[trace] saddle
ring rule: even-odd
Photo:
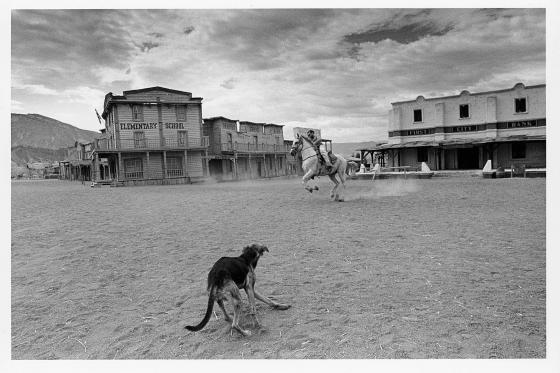
[[[338,159],[332,152],[333,151],[328,151],[327,154],[333,166]],[[317,154],[321,165],[325,165],[325,161],[322,155],[318,149],[316,149]]]

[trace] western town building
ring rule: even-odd
[[[515,164],[522,164],[528,168],[539,168],[546,167],[546,88],[545,84],[529,86],[518,83],[513,88],[479,93],[471,93],[466,90],[455,96],[428,98],[419,95],[415,100],[393,102],[389,113],[388,142],[371,150],[383,154],[383,159],[387,159],[387,166],[417,166],[423,161],[433,170],[480,169],[491,159],[493,167],[509,167]]]
[[[285,143],[282,126],[277,124],[248,122],[221,117],[204,118],[203,135],[209,138],[209,148],[208,161],[209,175],[220,180],[248,179],[281,176],[288,175],[291,171],[288,166],[288,153],[290,148]]]
[[[109,93],[105,96],[102,116],[105,121],[105,127],[102,131],[102,136],[94,141],[94,148],[92,154],[92,180],[96,182],[116,183],[120,185],[151,184],[183,184],[204,176],[205,160],[209,138],[202,136],[202,98],[193,97],[191,93],[159,87],[125,91],[120,96]]]
[[[92,154],[94,143],[88,143],[76,141],[73,146],[66,148],[66,156],[63,161],[60,162],[60,171],[59,178],[69,180],[90,181],[92,177],[91,172],[92,160]]]

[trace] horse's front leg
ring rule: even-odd
[[[307,184],[313,175],[313,170],[308,170],[304,175],[302,179],[302,182],[305,189],[311,193],[314,191],[312,190],[316,190],[318,189],[317,187],[313,188],[312,188]]]

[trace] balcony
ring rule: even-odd
[[[100,151],[123,150],[143,150],[141,151],[150,150],[179,150],[202,149],[208,148],[209,144],[209,136],[203,136],[198,142],[193,139],[183,138],[148,139],[120,139],[120,147],[113,147],[107,139],[98,139],[94,142],[95,150]]]
[[[220,152],[229,152],[252,153],[288,153],[290,150],[290,146],[284,144],[280,145],[276,144],[268,144],[260,143],[262,144],[246,143],[220,143]]]

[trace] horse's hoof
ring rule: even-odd
[[[339,202],[344,202],[344,199],[343,198],[339,198],[338,201]]]
[[[314,190],[319,190],[319,188],[320,187],[316,186],[315,185]]]

